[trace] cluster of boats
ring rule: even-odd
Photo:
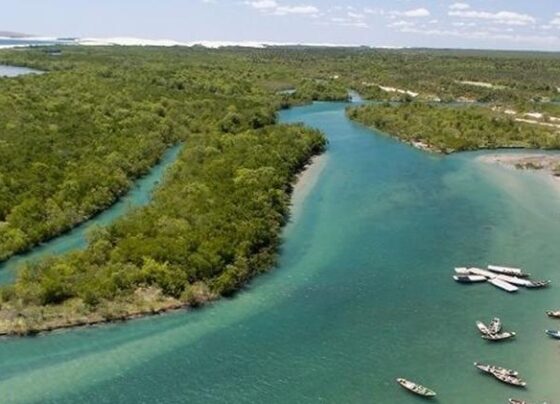
[[[529,274],[523,272],[520,268],[516,268],[492,265],[488,265],[486,269],[474,267],[461,267],[455,268],[455,275],[452,276],[454,280],[461,283],[470,283],[487,282],[499,288],[508,292],[517,292],[520,286],[528,288],[541,288],[549,286],[551,281],[528,280]]]
[[[475,361],[474,366],[480,370],[485,373],[493,376],[500,381],[504,383],[519,387],[526,387],[526,382],[521,379],[518,372],[514,370],[507,369],[499,366],[484,364],[476,362]]]
[[[471,267],[465,267],[455,268],[454,280],[461,283],[470,283],[487,282],[510,293],[518,291],[519,287],[534,288],[541,288],[549,286],[552,281],[529,280],[530,274],[523,272],[520,268],[516,268],[492,265],[488,265],[486,269]],[[486,374],[490,375],[502,382],[517,387],[526,387],[527,383],[521,379],[517,371],[498,366],[474,362],[475,367]],[[516,334],[515,332],[503,331],[503,326],[500,318],[493,318],[491,322],[487,325],[481,321],[477,321],[476,325],[483,339],[490,341],[501,341],[513,338]],[[409,391],[417,395],[429,398],[436,397],[436,392],[426,387],[403,378],[397,378],[397,383]],[[546,334],[555,339],[560,339],[560,330],[545,330]],[[560,319],[560,311],[546,311],[548,317]],[[508,403],[513,404],[529,404],[527,401],[509,398]]]
[[[494,318],[488,326],[480,321],[476,322],[477,327],[480,332],[483,339],[490,341],[503,341],[512,338],[517,334],[514,332],[502,332],[502,321],[498,318]]]

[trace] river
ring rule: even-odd
[[[0,343],[0,395],[2,402],[59,403],[367,403],[408,404],[424,402],[396,386],[395,377],[404,377],[424,383],[438,392],[438,403],[504,403],[511,396],[538,402],[560,398],[558,344],[546,338],[542,330],[555,324],[544,315],[545,310],[558,307],[560,220],[560,194],[547,177],[479,163],[476,153],[441,156],[424,153],[346,120],[343,103],[318,103],[281,112],[282,122],[301,122],[323,130],[331,141],[322,172],[305,199],[300,199],[297,217],[286,227],[279,266],[251,283],[249,288],[231,299],[225,299],[193,312],[181,312],[106,326],[68,331],[32,338],[7,339]],[[451,279],[453,266],[484,265],[490,262],[523,266],[537,278],[551,279],[556,286],[540,291],[523,290],[512,296],[487,284],[463,287]],[[526,391],[518,391],[476,371],[473,361],[487,361],[519,370],[530,385]],[[481,340],[474,325],[476,319],[488,320],[499,315],[507,329],[518,332],[515,341],[495,345]]]

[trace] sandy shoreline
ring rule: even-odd
[[[296,178],[293,189],[291,200],[291,216],[293,222],[300,214],[303,203],[319,179],[321,173],[327,164],[328,158],[326,151],[325,153],[312,157],[309,163]]]
[[[526,153],[497,153],[480,156],[476,159],[482,162],[496,164],[510,168],[541,171],[557,177],[560,173],[558,169],[560,166],[560,154],[548,154]]]

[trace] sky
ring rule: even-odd
[[[115,37],[130,37],[152,39],[168,39],[187,42],[204,40],[211,41],[254,41],[292,43],[308,43],[408,47],[514,49],[549,50],[560,51],[560,0],[364,0],[90,0],[1,0],[0,9],[0,31],[13,31],[42,36],[110,38]]]

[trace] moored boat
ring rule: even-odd
[[[496,278],[515,285],[519,286],[530,287],[533,283],[533,282],[527,279],[520,278],[516,276],[502,275],[497,275]]]
[[[490,271],[506,275],[510,275],[520,277],[526,277],[530,275],[525,273],[519,268],[493,265],[488,265],[487,267]]]
[[[454,275],[453,278],[456,281],[462,283],[470,283],[483,282],[487,280],[484,276],[476,275]]]
[[[501,331],[502,327],[502,324],[500,319],[498,318],[494,318],[491,322],[488,328],[490,334],[497,334]]]
[[[479,268],[473,267],[472,268],[468,268],[468,270],[470,274],[483,276],[490,279],[494,278],[498,275],[497,274],[487,270]]]
[[[547,316],[548,316],[552,318],[559,318],[560,320],[560,310],[558,311],[548,311],[546,312]]]
[[[560,331],[556,330],[545,330],[545,333],[549,336],[556,339],[560,339]]]
[[[488,328],[484,323],[480,321],[476,321],[476,325],[479,330],[482,333],[480,334],[486,335],[490,334],[490,332]]]
[[[529,284],[525,287],[530,288],[543,288],[547,287],[551,284],[551,280],[542,281],[536,280],[534,281],[529,281]]]
[[[492,375],[497,379],[504,383],[518,387],[526,387],[527,383],[518,377],[516,376],[511,376],[503,373],[497,372],[493,372]]]
[[[517,334],[514,332],[502,332],[504,333],[492,334],[482,335],[481,338],[491,341],[503,341],[514,337]]]
[[[465,267],[457,267],[454,269],[456,274],[461,275],[469,275],[470,273],[469,269]]]
[[[527,401],[521,400],[510,398],[509,397],[508,402],[510,404],[530,404]]]
[[[518,376],[518,372],[514,370],[504,368],[499,366],[491,365],[475,362],[474,365],[480,370],[486,373],[492,374],[495,372],[502,373],[511,376]]]
[[[510,293],[517,292],[519,288],[507,282],[500,279],[494,278],[492,279],[488,279],[488,282],[497,287],[506,291]]]
[[[398,384],[399,384],[404,388],[413,393],[425,397],[433,397],[437,394],[432,390],[428,388],[410,381],[406,379],[402,378],[397,378],[396,380]]]

